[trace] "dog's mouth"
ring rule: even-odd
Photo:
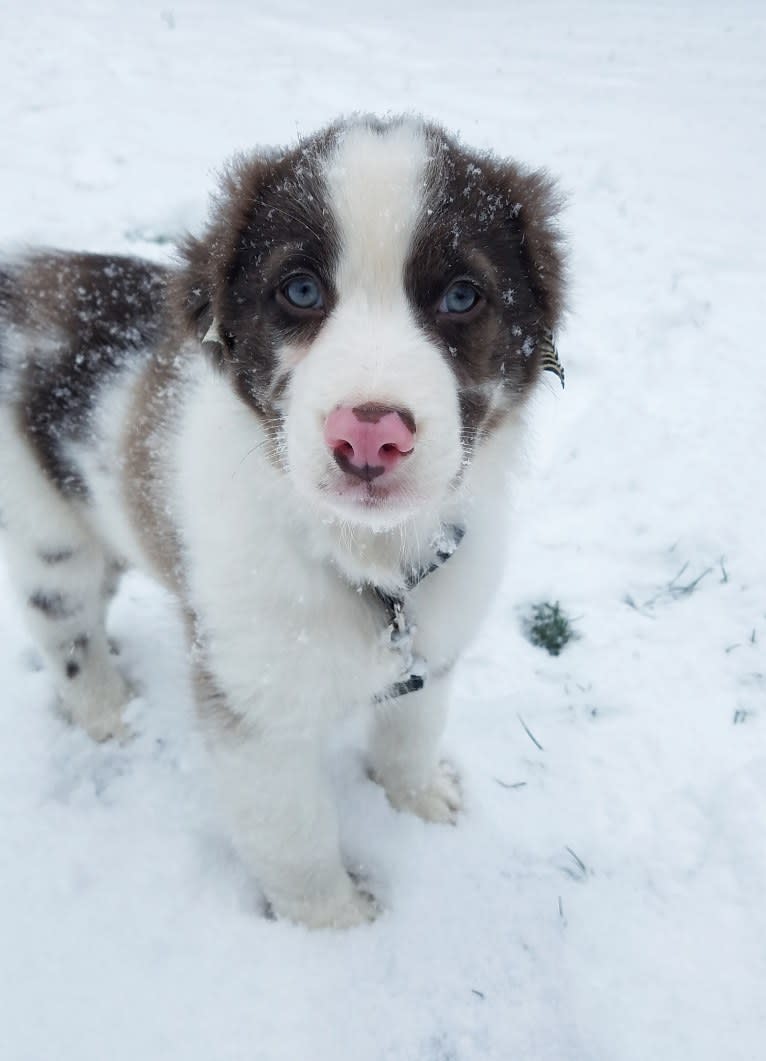
[[[373,478],[367,480],[345,476],[341,477],[332,476],[322,480],[318,484],[320,493],[325,503],[345,519],[363,522],[379,522],[381,518],[387,523],[399,522],[412,514],[423,500],[411,485],[400,481],[380,482]]]
[[[379,484],[372,480],[343,480],[332,482],[326,481],[320,484],[320,489],[328,499],[339,500],[347,503],[364,507],[379,507],[387,505],[401,505],[408,501],[411,505],[414,500],[412,491],[398,484]]]

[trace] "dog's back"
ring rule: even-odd
[[[134,370],[137,360],[150,356],[163,330],[167,269],[128,257],[48,252],[26,256],[0,270],[0,364],[3,374],[0,389],[0,402],[14,414],[17,429],[24,434],[49,478],[65,495],[85,494],[85,484],[67,453],[69,444],[87,439],[100,390],[122,372]]]

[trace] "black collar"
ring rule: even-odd
[[[384,609],[386,624],[384,635],[391,649],[402,656],[402,677],[372,699],[376,703],[397,698],[424,687],[428,674],[427,661],[413,654],[412,644],[416,628],[412,618],[408,595],[420,582],[447,562],[457,549],[465,534],[465,527],[447,524],[431,542],[431,559],[425,565],[410,570],[404,577],[402,593],[393,594],[373,586],[371,592]]]

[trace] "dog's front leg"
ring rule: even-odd
[[[275,915],[316,928],[345,928],[373,919],[379,910],[373,898],[353,882],[342,863],[337,816],[330,785],[322,767],[323,736],[308,718],[302,724],[295,717],[280,725],[280,710],[262,713],[277,720],[273,725],[251,724],[233,714],[207,674],[199,673],[197,682],[198,700],[225,822],[238,853],[264,892]]]
[[[432,677],[423,689],[378,705],[374,715],[370,748],[370,760],[372,775],[384,788],[390,802],[396,809],[409,811],[429,822],[454,823],[461,806],[461,793],[456,770],[439,758],[439,745],[446,721],[450,681],[448,677]]]

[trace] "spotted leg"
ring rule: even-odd
[[[81,726],[97,741],[126,734],[120,713],[130,696],[128,686],[113,664],[105,629],[105,558],[98,546],[84,538],[62,535],[59,528],[55,539],[34,543],[13,541],[8,550],[13,581],[24,600],[29,627],[50,669],[62,714],[71,721]]]
[[[114,564],[87,527],[82,512],[83,507],[63,496],[47,479],[17,434],[10,432],[0,416],[0,442],[5,442],[0,471],[0,499],[3,511],[2,537],[8,572],[25,611],[29,628],[49,668],[63,716],[83,727],[97,741],[124,734],[121,710],[130,697],[128,686],[113,664],[105,631],[106,606],[113,587]]]

